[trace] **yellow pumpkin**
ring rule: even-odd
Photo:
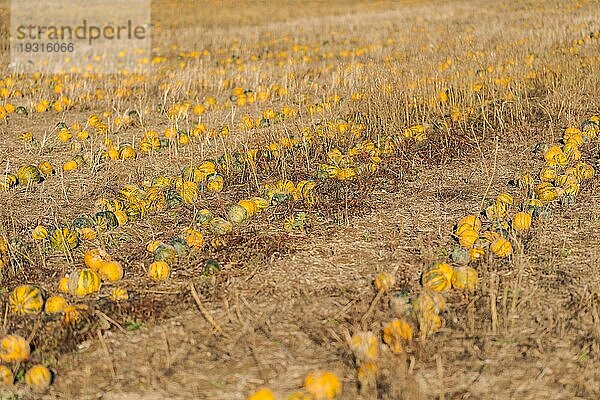
[[[67,275],[59,280],[58,288],[59,292],[64,293],[69,293],[68,283],[69,279]]]
[[[261,197],[254,197],[250,200],[255,203],[257,208],[257,213],[259,213],[268,208],[269,204],[269,201]]]
[[[513,203],[513,196],[507,193],[503,193],[497,196],[497,202],[506,205],[512,205]]]
[[[52,374],[44,365],[38,364],[30,368],[25,374],[25,383],[30,387],[32,391],[39,393],[45,392],[50,386],[52,378]]]
[[[202,249],[204,245],[204,238],[201,232],[191,228],[187,228],[189,229],[184,230],[184,237],[189,247],[197,251]]]
[[[547,164],[548,165],[552,165],[552,164],[556,165],[557,161],[557,158],[564,155],[563,151],[560,146],[554,145],[553,144],[546,152],[544,157]]]
[[[55,295],[57,296],[52,296],[47,299],[44,309],[46,313],[51,314],[59,313],[63,312],[65,308],[68,304],[66,300],[61,295]]]
[[[474,291],[476,286],[478,282],[478,274],[476,270],[470,267],[458,267],[454,269],[454,273],[452,277],[452,287],[459,290]]]
[[[249,396],[246,400],[276,400],[276,399],[273,393],[270,389],[266,388],[261,388]]]
[[[413,334],[412,328],[408,323],[403,320],[398,319],[394,319],[384,326],[383,332],[383,336],[384,342],[388,345],[390,349],[394,354],[398,354],[402,352],[402,347],[403,341],[408,341],[412,340]]]
[[[198,186],[195,182],[191,181],[184,181],[179,190],[179,194],[180,194],[185,204],[190,204],[194,203],[198,200],[199,196],[199,190]]]
[[[457,224],[457,231],[462,227],[469,227],[477,232],[480,230],[481,226],[481,220],[478,216],[474,215],[468,215],[462,218],[461,218]],[[457,236],[461,234],[457,232]]]
[[[249,216],[250,217],[254,216],[258,211],[258,209],[257,205],[254,201],[250,200],[242,200],[238,202],[238,205],[244,208]]]
[[[527,230],[531,227],[532,219],[532,215],[526,212],[518,212],[513,218],[512,226],[515,231],[522,232]]]
[[[2,365],[0,365],[0,387],[4,387],[12,385],[14,382],[14,376],[11,370],[11,369],[6,366]]]
[[[112,282],[118,281],[122,279],[124,274],[123,268],[119,262],[115,261],[104,261],[99,267],[97,272],[100,278],[105,281]]]
[[[215,173],[216,174],[213,174],[208,177],[206,185],[207,185],[207,190],[210,192],[219,192],[223,190],[224,182],[223,176],[220,175]]]
[[[157,240],[152,240],[154,241],[150,241],[146,246],[146,250],[151,253],[154,253],[158,247],[162,244],[163,244],[162,242]]]
[[[538,199],[545,203],[547,203],[555,200],[558,196],[557,190],[552,184],[547,182],[543,182],[537,186],[535,192]]]
[[[419,324],[419,328],[423,335],[426,337],[436,332],[440,329],[442,325],[442,321],[440,316],[436,312],[428,311],[417,315],[417,319]]]
[[[374,282],[375,286],[378,290],[379,291],[386,291],[392,288],[395,284],[395,279],[394,275],[391,274],[386,272],[382,272],[376,276]]]
[[[82,239],[86,240],[91,241],[96,239],[97,235],[96,231],[92,228],[89,228],[85,227],[83,228],[79,228],[77,229]]]
[[[91,249],[87,251],[84,255],[84,264],[93,271],[97,272],[102,264],[106,261],[111,261],[110,255],[104,250],[100,248],[94,248],[96,249]]]
[[[205,176],[208,176],[214,174],[216,170],[215,164],[213,162],[209,161],[204,161],[199,165],[197,169]]]
[[[164,261],[156,261],[151,264],[148,268],[147,274],[152,280],[159,281],[165,280],[169,278],[171,270],[169,264]]]
[[[48,231],[44,226],[40,225],[39,225],[33,230],[32,235],[33,239],[37,241],[40,241],[48,237]]]
[[[576,165],[574,171],[574,175],[580,183],[581,182],[591,179],[594,176],[595,172],[593,167],[587,163],[581,162]]]
[[[0,340],[0,360],[7,363],[12,363],[24,361],[28,359],[30,354],[30,346],[28,342],[22,337],[18,335],[7,335]]]
[[[497,220],[495,221],[501,220],[506,216],[507,212],[507,205],[501,202],[495,202],[497,203],[491,205],[486,208],[485,212],[488,219],[493,220]]]
[[[100,287],[101,281],[99,275],[91,269],[79,269],[70,274],[68,281],[68,286],[69,292],[73,295],[81,297],[94,293],[98,292]]]
[[[438,314],[444,310],[446,306],[445,298],[440,293],[426,289],[425,289],[412,301],[413,309],[417,315],[423,314],[428,312]]]
[[[38,169],[40,170],[41,174],[47,177],[51,175],[55,172],[53,167],[52,164],[47,161],[43,161],[38,164]]]
[[[79,166],[79,164],[74,160],[70,160],[63,164],[63,170],[66,171],[71,171],[76,170]]]
[[[342,393],[342,387],[339,378],[334,373],[326,371],[316,371],[309,374],[304,381],[304,389],[316,400],[329,400],[333,399]]]
[[[50,246],[56,250],[65,252],[66,251],[75,249],[79,244],[79,236],[78,232],[65,227],[57,229],[52,232],[49,237]]]
[[[510,242],[506,239],[502,237],[495,239],[491,244],[491,252],[498,257],[506,257],[512,254],[512,246]]]
[[[477,248],[475,247],[469,250],[469,256],[470,254],[471,261],[475,261],[479,259],[484,255],[485,255],[485,250],[482,248]]]
[[[443,271],[438,268],[433,268],[423,274],[422,278],[422,282],[423,286],[435,291],[440,292],[447,290],[450,286],[451,283],[450,280]]]
[[[557,176],[557,172],[556,168],[550,167],[544,167],[540,172],[540,180],[543,182],[553,182],[556,180]]]
[[[459,242],[461,246],[468,249],[473,247],[473,246],[475,242],[479,237],[478,233],[473,229],[469,228],[465,228],[461,233],[459,237]]]
[[[517,182],[520,189],[524,190],[528,190],[533,184],[533,178],[530,173],[525,172],[521,174],[521,175],[517,177]]]
[[[40,289],[30,285],[20,285],[14,289],[9,298],[10,307],[13,312],[20,315],[29,314],[38,314],[42,309],[44,301]]]

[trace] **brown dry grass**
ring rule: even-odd
[[[168,239],[190,223],[194,209],[184,207],[134,222],[100,238],[128,268],[123,284],[131,293],[131,301],[118,305],[103,299],[89,299],[88,305],[115,320],[116,325],[91,311],[76,329],[67,329],[60,323],[9,316],[3,325],[6,332],[20,331],[26,337],[36,328],[34,360],[50,364],[56,373],[55,384],[45,398],[183,398],[242,399],[259,386],[268,385],[281,397],[299,387],[307,372],[325,367],[338,373],[344,384],[343,398],[359,399],[353,358],[343,334],[355,331],[373,296],[372,280],[377,272],[397,270],[397,289],[419,290],[419,275],[430,262],[443,258],[452,247],[451,226],[463,215],[479,211],[483,197],[515,190],[506,183],[522,170],[535,171],[543,162],[532,150],[538,142],[556,142],[565,126],[575,125],[600,109],[598,91],[598,42],[582,46],[578,56],[568,52],[571,42],[598,28],[598,3],[547,1],[504,4],[451,1],[435,4],[420,2],[286,2],[275,8],[260,2],[235,8],[231,4],[157,1],[155,17],[162,27],[154,44],[160,54],[173,55],[182,50],[209,48],[214,54],[206,61],[181,70],[160,71],[139,98],[93,100],[72,111],[11,118],[1,129],[0,157],[8,169],[47,159],[58,166],[72,154],[67,147],[51,141],[36,148],[16,141],[19,132],[31,130],[40,141],[60,121],[84,121],[89,114],[135,108],[144,112],[144,123],[127,131],[123,140],[139,139],[147,127],[163,131],[169,123],[156,107],[211,94],[224,99],[234,85],[261,88],[276,82],[287,86],[289,95],[238,111],[257,116],[264,107],[299,103],[300,94],[317,101],[333,94],[365,93],[365,102],[347,102],[319,116],[304,114],[281,124],[249,134],[236,130],[222,141],[211,139],[133,161],[89,165],[90,169],[53,177],[39,187],[0,194],[2,235],[26,237],[39,222],[52,226],[92,210],[98,197],[111,197],[122,185],[162,174],[176,174],[185,165],[229,150],[280,137],[322,119],[333,119],[352,113],[365,124],[373,140],[413,124],[449,117],[453,106],[474,107],[473,117],[417,147],[409,147],[385,162],[386,170],[368,183],[370,189],[351,187],[356,201],[349,209],[335,186],[325,190],[334,202],[309,211],[310,227],[306,234],[290,235],[282,231],[281,218],[292,210],[275,210],[231,237],[227,249],[196,254],[180,264],[167,284],[149,284],[143,273],[150,256],[141,251],[149,239]],[[443,330],[424,343],[416,342],[400,358],[385,354],[376,398],[399,399],[539,399],[598,399],[600,281],[594,270],[600,257],[598,182],[596,177],[572,207],[556,207],[552,219],[538,221],[530,235],[516,241],[518,250],[509,263],[485,262],[479,268],[482,284],[473,296],[451,293]],[[73,261],[61,255],[39,255],[32,251],[33,261],[4,272],[2,286],[34,281],[53,294],[58,278],[82,262],[79,249]],[[311,60],[281,67],[275,59],[249,60],[265,46],[275,53],[298,42],[338,55],[331,59],[310,51]],[[291,162],[261,175],[260,180],[305,176],[306,169]],[[256,193],[256,185],[243,180],[224,191],[224,199],[233,200]],[[370,320],[375,333],[392,316],[385,297]],[[212,256],[224,264],[224,271],[215,277],[201,277],[201,263]],[[204,118],[211,127],[231,123],[231,109],[212,110]],[[204,307],[225,333],[220,335],[200,312],[188,289],[193,282]],[[215,65],[233,51],[248,64],[244,71]],[[449,105],[426,101],[445,87],[453,90]],[[22,100],[30,107],[50,93],[49,87]],[[536,78],[525,78],[530,69],[521,60],[534,52]],[[143,328],[124,334],[118,327],[136,320]],[[513,80],[508,90],[492,82],[505,74]],[[368,48],[367,56],[342,56],[340,52]],[[116,84],[103,80],[88,84],[111,91]],[[591,164],[600,154],[597,145],[584,154]],[[481,79],[487,88],[478,95],[468,89]],[[215,205],[215,198],[203,198],[196,206]],[[439,68],[449,57],[454,62],[448,71]],[[493,74],[478,74],[490,65],[497,69]],[[84,150],[98,151],[97,141]],[[19,399],[31,395],[18,389]]]

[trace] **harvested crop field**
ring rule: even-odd
[[[431,399],[600,399],[600,180],[600,4],[596,1],[352,1],[190,1],[156,0],[152,2],[152,53],[138,56],[151,66],[145,73],[88,71],[19,74],[3,64],[0,82],[0,204],[0,302],[3,316],[0,337],[0,391],[2,399],[218,399],[230,400]],[[8,25],[10,4],[0,6],[1,23]]]

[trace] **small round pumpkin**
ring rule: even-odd
[[[147,276],[156,281],[160,281],[168,279],[170,275],[171,268],[167,262],[163,261],[155,261],[148,267]]]
[[[42,225],[39,225],[33,230],[32,235],[33,239],[37,241],[40,241],[48,237],[48,232],[47,228]]]
[[[251,198],[251,201],[255,203],[257,208],[257,213],[259,213],[266,209],[269,205],[269,201],[267,199],[260,197],[255,197]]]
[[[408,341],[412,340],[413,335],[413,331],[410,325],[406,321],[398,319],[394,319],[384,326],[383,332],[383,336],[384,342],[388,345],[390,349],[394,354],[398,354],[402,352],[403,348],[403,341]]]
[[[504,206],[512,205],[513,203],[513,196],[507,193],[500,193],[502,194],[498,195],[496,200],[497,202],[506,205]]]
[[[0,340],[0,360],[7,363],[12,363],[24,361],[28,359],[30,354],[30,346],[28,342],[22,337],[18,335],[7,335]]]
[[[544,167],[540,172],[540,180],[543,182],[553,182],[556,180],[557,176],[557,172],[556,168],[552,167]]]
[[[495,256],[502,258],[509,256],[512,252],[512,246],[510,242],[506,239],[502,237],[495,239],[491,244],[491,250]]]
[[[475,242],[479,237],[478,233],[473,229],[469,228],[465,228],[461,233],[459,237],[459,242],[461,246],[468,249],[473,247],[473,246]]]
[[[249,396],[246,400],[276,400],[276,399],[273,393],[270,389],[266,388],[261,388]]]
[[[450,281],[443,271],[438,268],[433,268],[422,275],[421,281],[424,286],[432,290],[440,292],[447,290],[450,286]]]
[[[95,272],[90,269],[78,269],[70,274],[68,282],[68,286],[69,292],[73,295],[81,297],[94,293],[98,292],[100,287],[101,281],[99,275]]]
[[[119,225],[119,221],[114,212],[109,210],[105,210],[95,214],[94,219],[95,222],[98,227],[103,230],[111,230],[117,228]]]
[[[453,261],[458,264],[467,264],[471,261],[470,250],[467,250],[461,247],[456,246],[453,250],[451,255],[452,261]]]
[[[2,365],[0,365],[0,387],[5,387],[13,385],[14,381],[14,376],[11,370],[11,369],[6,366]]]
[[[171,240],[170,245],[174,248],[176,252],[178,257],[184,257],[188,255],[190,250],[189,245],[188,245],[186,240],[178,237],[176,237]]]
[[[216,173],[211,175],[207,178],[207,184],[206,182],[207,190],[210,192],[215,192],[213,193],[219,192],[223,190],[224,182],[224,177],[219,174]]]
[[[55,295],[48,298],[45,304],[44,311],[49,314],[62,313],[68,304],[64,297],[59,295]]]
[[[191,228],[184,230],[183,233],[188,246],[196,251],[201,250],[204,245],[204,238],[201,232]]]
[[[156,249],[153,254],[155,256],[153,257],[154,261],[164,261],[169,264],[173,264],[177,263],[178,259],[178,253],[176,249],[170,244],[161,243]]]
[[[444,298],[442,294],[438,292],[432,290],[424,289],[419,294],[412,302],[413,309],[417,315],[429,312],[433,313],[438,314],[443,311],[446,307],[446,303]]]
[[[154,253],[158,247],[162,244],[163,244],[161,241],[157,240],[151,240],[146,246],[146,250],[151,253]]]
[[[250,200],[242,200],[238,202],[239,206],[243,207],[246,211],[249,217],[251,217],[255,215],[258,211],[258,209],[257,205],[254,201]]]
[[[7,191],[16,186],[18,182],[18,178],[13,174],[8,173],[0,177],[0,188],[6,191]]]
[[[30,285],[20,285],[14,289],[9,298],[10,307],[13,312],[20,315],[29,314],[38,314],[42,309],[44,301],[40,289]]]
[[[42,176],[39,170],[36,166],[32,165],[28,165],[20,168],[17,172],[17,177],[19,184],[25,186],[29,185],[33,183],[38,183],[42,181]]]
[[[59,292],[64,293],[69,293],[68,283],[69,279],[68,275],[64,277],[62,277],[59,281],[58,288]]]
[[[217,235],[223,235],[227,234],[231,232],[233,228],[232,223],[220,217],[216,217],[211,220],[211,221],[209,225],[211,232]]]
[[[247,222],[249,218],[249,214],[245,208],[238,204],[234,204],[227,207],[226,209],[228,218],[232,223],[237,224],[243,224]]]
[[[457,229],[463,226],[469,227],[475,231],[479,231],[481,227],[481,220],[478,216],[474,215],[468,215],[462,218],[461,218],[457,224]]]
[[[521,211],[516,214],[513,218],[512,226],[514,230],[518,231],[519,232],[523,232],[527,230],[531,227],[532,219],[532,215],[529,213]]]
[[[458,267],[454,269],[454,273],[451,282],[454,289],[469,291],[474,291],[476,286],[478,282],[478,274],[476,270],[470,267]]]
[[[110,255],[104,250],[100,248],[94,248],[96,249],[91,249],[87,251],[84,255],[84,264],[93,271],[97,272],[102,264],[107,261],[111,261]]]
[[[543,203],[547,203],[555,200],[558,196],[557,190],[551,183],[547,182],[543,182],[536,187],[535,193],[538,199],[542,201]]]
[[[209,224],[214,217],[211,211],[207,209],[201,209],[195,216],[195,220],[197,224],[201,226],[205,226]]]
[[[316,400],[331,400],[333,399],[342,393],[342,388],[340,380],[333,372],[325,371],[316,371],[309,374],[304,381],[304,389]]]
[[[104,281],[111,282],[115,282],[120,280],[123,278],[124,272],[123,268],[119,262],[115,261],[104,261],[99,267],[97,272],[100,278]]]
[[[49,236],[49,242],[51,247],[55,250],[63,252],[73,250],[80,244],[79,235],[76,230],[72,230],[66,227],[63,228],[59,228],[53,231]]]
[[[38,364],[31,367],[25,374],[25,383],[30,387],[32,391],[39,393],[45,392],[50,386],[52,379],[52,375],[49,369],[44,366],[40,364]]]
[[[194,203],[198,200],[199,196],[199,189],[197,184],[193,181],[184,181],[180,188],[178,192],[181,196],[182,199],[185,204],[190,204]]]

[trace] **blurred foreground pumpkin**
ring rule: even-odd
[[[45,392],[50,386],[52,378],[52,374],[44,365],[38,364],[30,368],[25,374],[25,383],[30,387],[32,391],[39,393]]]

